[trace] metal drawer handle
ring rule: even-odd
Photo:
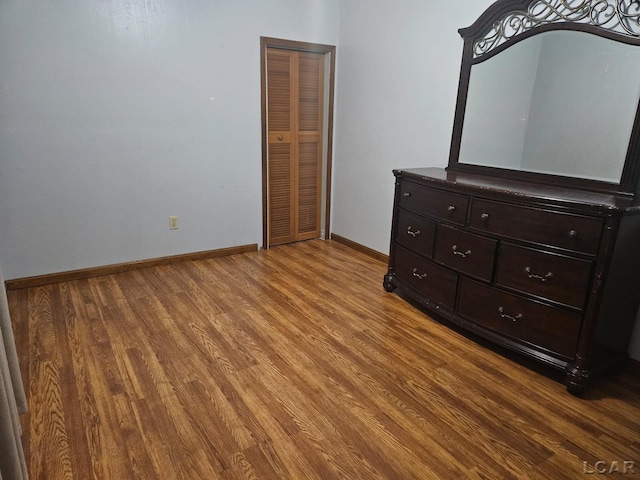
[[[480,217],[482,220],[486,220],[488,219],[490,215],[489,214],[485,212],[486,213],[482,213]]]
[[[428,276],[427,273],[421,274],[417,273],[419,269],[415,268],[414,268],[412,273],[414,277],[418,278],[420,281]]]
[[[527,266],[525,269],[526,275],[527,273],[528,278],[540,280],[541,282],[545,282],[549,280],[553,277],[553,273],[552,272],[548,272],[544,275],[539,275],[531,273],[531,268]]]
[[[412,230],[412,226],[408,226],[407,229],[407,234],[415,238],[421,234],[421,231],[419,230],[414,231]]]
[[[454,255],[457,255],[462,257],[465,258],[471,255],[472,251],[470,250],[462,251],[458,250],[457,244],[452,246],[452,251]]]
[[[504,309],[501,305],[498,309],[499,313],[502,318],[506,318],[511,320],[514,322],[521,320],[524,316],[522,314],[518,314],[514,316],[504,313]]]
[[[574,230],[570,230],[568,233],[569,237],[574,238],[576,238],[578,235],[578,231]]]
[[[448,207],[448,211],[451,212],[455,211],[456,210],[456,206],[452,205],[449,205]]]
[[[402,196],[405,197],[411,197],[412,193],[411,195],[411,192],[404,192]]]

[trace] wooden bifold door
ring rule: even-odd
[[[266,48],[267,127],[268,142],[267,165],[268,242],[269,246],[321,237],[323,130],[324,54],[306,52],[274,48]]]

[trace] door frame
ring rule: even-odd
[[[323,166],[326,166],[326,177],[323,182],[325,198],[324,213],[324,239],[330,238],[330,218],[331,196],[333,125],[334,109],[335,65],[336,46],[295,41],[261,36],[260,41],[261,96],[262,168],[262,205],[263,227],[263,249],[269,248],[268,227],[268,151],[267,96],[266,59],[267,48],[273,48],[323,54],[325,58],[329,54],[328,101],[324,102],[327,107],[327,111],[322,113],[327,115],[326,150],[326,155],[322,158]]]

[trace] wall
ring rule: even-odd
[[[333,213],[332,232],[386,254],[389,247],[394,181],[391,169],[427,166],[445,166],[448,159],[463,42],[456,30],[471,24],[492,1],[467,0],[456,2],[455,7],[445,1],[399,0],[392,4],[383,0],[370,0],[363,9],[359,0],[342,0],[340,4],[340,28],[337,55],[338,64]]]
[[[262,243],[261,188],[260,35],[320,43],[337,44],[339,0],[152,0],[133,2],[126,0],[72,0],[29,2],[22,0],[0,1],[0,259],[7,279],[253,243]],[[179,215],[179,230],[168,231],[168,215]]]
[[[383,0],[369,0],[364,8],[359,0],[342,0],[340,4],[340,27],[337,54],[338,68],[332,232],[381,252],[388,253],[390,236],[394,181],[391,169],[430,166],[443,167],[447,164],[455,106],[462,45],[457,29],[468,26],[491,4],[493,0],[462,0],[453,4],[444,1],[400,0],[391,4]],[[640,359],[640,318],[636,323],[630,350],[632,358]]]

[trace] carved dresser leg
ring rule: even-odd
[[[565,382],[568,392],[573,395],[578,396],[586,392],[589,387],[591,379],[590,371],[575,364],[568,364],[566,371],[566,377]]]
[[[392,280],[393,278],[392,274],[388,273],[384,276],[383,283],[383,287],[387,292],[391,292],[397,287],[393,284]]]

